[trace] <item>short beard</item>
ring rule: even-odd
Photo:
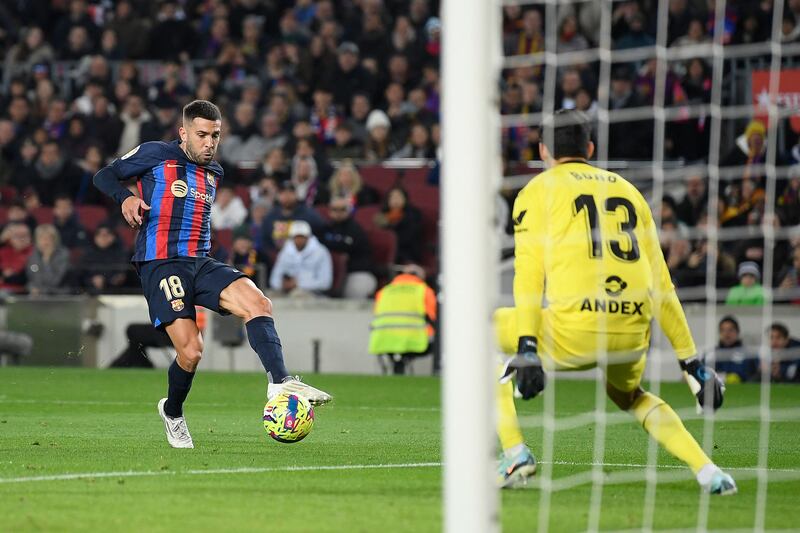
[[[208,163],[202,161],[200,157],[195,153],[193,151],[189,143],[187,141],[185,151],[189,159],[194,163],[203,165]]]

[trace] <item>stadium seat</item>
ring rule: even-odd
[[[221,229],[213,231],[213,240],[219,245],[230,252],[232,248],[233,236],[233,231],[230,229]]]
[[[246,208],[249,210],[251,203],[250,191],[248,186],[242,185],[237,185],[235,188],[235,194],[241,198]]]
[[[4,205],[9,205],[18,197],[18,193],[15,187],[11,186],[2,186],[0,189],[0,201]]]
[[[51,224],[54,220],[52,207],[42,206],[35,208],[31,211],[32,216],[37,220],[37,224]]]
[[[328,295],[332,297],[340,297],[342,294],[347,275],[348,254],[341,252],[331,252],[331,255],[333,267],[333,279],[331,288],[328,292]]]
[[[390,267],[394,263],[397,251],[397,238],[394,232],[378,228],[373,227],[366,230],[371,249],[373,262],[381,270],[385,270],[387,274]]]
[[[0,207],[0,225],[4,225],[7,222],[8,218],[8,208],[6,207]]]
[[[366,231],[373,229],[380,229],[375,224],[375,215],[381,211],[381,206],[364,206],[356,209],[354,213],[354,218],[359,225]]]
[[[102,223],[108,219],[109,215],[108,211],[105,207],[88,205],[77,207],[76,211],[78,219],[81,224],[89,233],[93,234],[97,227]]]

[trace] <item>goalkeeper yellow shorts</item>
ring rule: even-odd
[[[537,334],[539,355],[546,370],[585,370],[595,367],[605,354],[607,362],[605,372],[607,381],[618,390],[626,392],[639,387],[646,364],[646,355],[650,345],[649,331],[644,334],[631,334],[609,333],[602,335],[588,331],[575,331],[567,332],[559,331],[551,325],[548,312],[543,309],[541,331]],[[494,314],[494,327],[497,344],[504,353],[511,354],[516,353],[518,340],[517,336],[516,313],[514,308],[498,308]]]

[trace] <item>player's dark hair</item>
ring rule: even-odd
[[[591,137],[591,128],[589,119],[585,113],[577,110],[567,110],[563,109],[555,112],[552,123],[553,129],[553,135],[552,146],[549,146],[552,157],[556,159],[571,157],[588,159],[589,144]]]
[[[195,100],[187,104],[183,109],[183,121],[186,123],[190,123],[196,118],[200,118],[213,121],[221,120],[221,113],[218,107],[214,104],[205,100]]]
[[[773,331],[778,332],[782,337],[787,338],[789,337],[789,330],[784,324],[776,322],[770,326],[770,330]]]
[[[722,318],[719,323],[719,326],[726,322],[730,322],[734,327],[734,328],[738,334],[740,330],[739,324],[735,317],[731,315],[727,315]]]

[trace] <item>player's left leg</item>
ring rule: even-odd
[[[329,394],[311,386],[290,375],[285,366],[280,339],[276,331],[272,314],[272,303],[248,277],[239,277],[219,293],[218,308],[244,319],[251,347],[258,355],[265,369],[272,378],[268,385],[267,394],[269,398],[281,392],[297,393],[305,397],[313,404],[317,405],[329,402],[332,398]]]
[[[641,423],[643,427],[663,448],[689,466],[703,489],[716,494],[732,494],[736,492],[736,486],[731,477],[720,470],[705,453],[694,438],[685,427],[679,417],[666,402],[654,394],[644,391],[640,385],[647,357],[643,354],[639,359],[633,362],[611,365],[606,368],[606,387],[609,398],[621,409],[629,412]]]
[[[497,432],[503,452],[503,456],[498,471],[498,484],[505,488],[511,488],[525,484],[528,478],[534,474],[536,469],[536,462],[533,455],[525,444],[515,407],[512,381],[496,384],[496,400]],[[495,311],[494,316],[494,323],[496,342],[503,353],[513,354],[516,349],[516,340],[515,313],[512,308],[502,308]],[[501,364],[499,374],[503,368]]]

